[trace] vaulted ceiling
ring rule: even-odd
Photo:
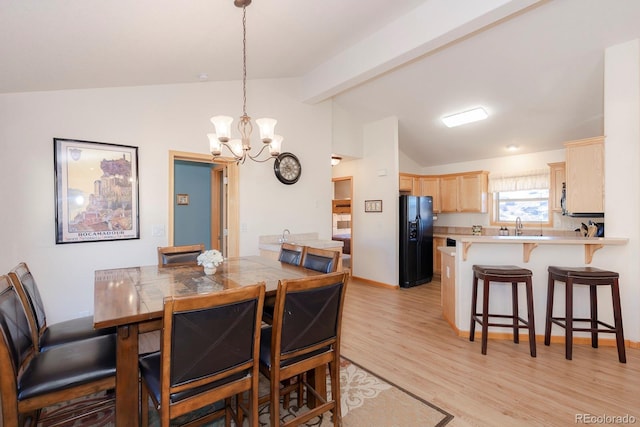
[[[483,0],[308,0],[255,0],[247,9],[248,79],[298,77],[302,79],[301,101],[315,102],[331,98],[358,121],[369,121],[392,115],[399,117],[400,149],[424,167],[508,155],[506,145],[519,145],[521,154],[562,148],[563,141],[603,134],[603,94],[604,52],[607,47],[640,38],[640,2],[635,0]],[[0,0],[0,93],[195,82],[202,80],[238,80],[241,76],[242,11],[229,0],[47,0]],[[491,114],[487,120],[458,128],[446,128],[440,120],[441,116],[481,105]]]

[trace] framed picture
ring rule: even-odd
[[[365,200],[365,212],[382,212],[382,200]]]
[[[135,239],[140,239],[139,218],[138,167],[138,147],[68,139],[54,138],[54,166],[55,180],[56,244]]]
[[[187,194],[176,194],[176,201],[177,205],[189,205],[189,195]]]

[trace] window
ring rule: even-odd
[[[518,217],[525,223],[540,225],[552,225],[549,203],[549,173],[547,169],[538,171],[525,171],[517,173],[497,175],[492,173],[489,178],[489,188],[492,195],[491,223],[497,225],[509,225],[514,223]]]
[[[497,223],[514,223],[518,216],[523,223],[549,224],[549,189],[531,189],[533,190],[503,191],[493,193],[494,198],[493,211],[493,221]]]

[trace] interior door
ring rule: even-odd
[[[210,181],[212,190],[210,208],[211,213],[218,212],[217,216],[211,214],[211,242],[212,246],[218,245],[225,257],[239,256],[239,168],[233,159],[218,158],[211,170]],[[210,155],[204,154],[169,151],[169,196],[168,235],[169,245],[174,245],[176,240],[174,223],[175,217],[175,202],[176,198],[175,187],[175,165],[176,161],[196,162],[214,164]]]

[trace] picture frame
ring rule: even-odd
[[[98,142],[59,138],[54,138],[55,210],[56,244],[138,239],[140,238],[139,213],[138,147]]]
[[[365,212],[382,212],[382,200],[365,200]]]
[[[187,194],[176,194],[176,204],[179,205],[189,205],[189,195]]]

